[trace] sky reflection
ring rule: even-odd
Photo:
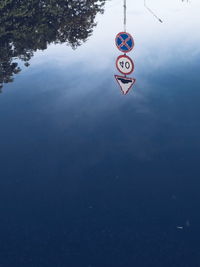
[[[119,54],[114,43],[115,35],[122,30],[122,3],[118,0],[107,2],[105,14],[97,17],[98,24],[89,40],[75,51],[65,45],[50,45],[46,51],[38,51],[30,61],[31,65],[15,77],[15,81],[4,86],[0,99],[0,161],[1,165],[0,184],[0,208],[1,212],[0,229],[0,265],[7,267],[19,266],[24,267],[67,267],[130,267],[134,266],[175,267],[199,266],[199,231],[200,218],[198,213],[200,200],[199,188],[200,110],[199,70],[200,66],[199,41],[199,1],[192,1],[188,4],[181,1],[147,1],[163,20],[163,24],[159,23],[144,9],[142,1],[128,1],[128,30],[135,38],[135,48],[129,55],[134,59],[135,71],[133,76],[138,80],[127,96],[122,95],[114,77],[117,72],[115,68],[115,60]],[[176,227],[182,225],[183,231]]]

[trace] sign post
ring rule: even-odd
[[[117,34],[115,39],[115,43],[117,47],[120,51],[124,53],[124,55],[121,55],[117,57],[116,62],[116,67],[119,72],[124,75],[124,76],[115,75],[115,78],[120,87],[121,90],[123,94],[127,94],[133,85],[135,83],[136,79],[127,77],[125,76],[130,74],[134,71],[134,64],[131,58],[126,55],[126,53],[128,53],[133,49],[134,45],[134,40],[131,34],[127,33],[126,30],[126,11],[127,9],[126,4],[126,0],[124,0],[124,31]]]

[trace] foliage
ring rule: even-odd
[[[19,73],[20,69],[17,63],[12,61],[18,58],[24,61],[27,67],[29,61],[33,54],[37,49],[43,50],[47,48],[48,44],[53,43],[66,43],[74,49],[86,41],[88,37],[92,34],[93,29],[96,25],[94,20],[98,12],[102,13],[104,4],[106,0],[2,0],[0,3],[0,87],[2,87],[3,83],[11,82],[13,79],[13,74]]]

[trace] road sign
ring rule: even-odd
[[[135,82],[136,80],[137,79],[125,77],[117,75],[115,75],[115,77],[120,87],[123,94],[127,94]]]
[[[120,57],[119,55],[116,61],[116,66],[119,72],[120,72],[125,75],[127,75],[133,72],[134,68],[134,64],[131,58],[125,55],[121,55]]]
[[[115,41],[117,48],[124,53],[128,53],[129,52],[133,49],[134,45],[134,41],[132,37],[129,33],[125,32],[121,32],[117,34]]]

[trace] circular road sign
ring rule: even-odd
[[[127,75],[133,72],[134,68],[134,64],[131,58],[125,55],[121,55],[120,57],[119,55],[116,61],[116,66],[119,72],[120,72],[125,75]]]
[[[129,52],[133,49],[134,45],[134,41],[132,37],[129,33],[125,32],[122,32],[118,33],[115,39],[115,42],[118,49],[124,53],[128,53]]]

